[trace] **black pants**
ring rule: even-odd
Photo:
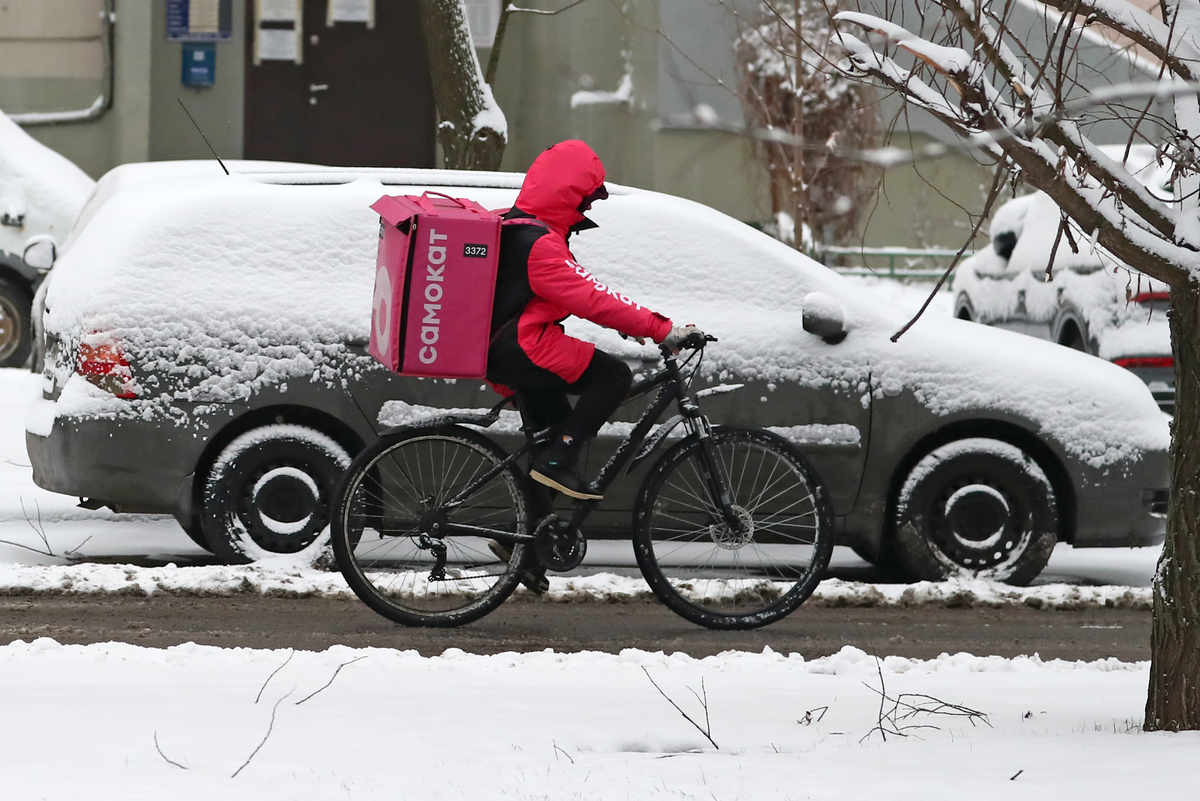
[[[492,382],[506,386],[516,391],[526,422],[538,430],[561,427],[562,433],[580,441],[594,437],[602,425],[609,420],[627,396],[632,380],[632,371],[623,361],[598,349],[594,353],[591,362],[577,381],[570,383],[552,372],[533,363],[521,348],[514,336],[500,338],[490,347],[487,378]],[[567,395],[579,396],[573,408]]]

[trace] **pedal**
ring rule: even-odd
[[[537,567],[523,571],[520,578],[520,583],[536,595],[543,595],[549,588],[549,582],[545,574],[545,568]],[[508,547],[496,540],[490,540],[488,544],[489,548],[498,559],[507,564],[511,560],[512,552]]]

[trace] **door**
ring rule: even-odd
[[[254,64],[256,2],[247,2],[248,23],[245,102],[245,157],[346,166],[433,167],[435,155],[435,104],[418,17],[417,0],[375,0],[375,27],[358,22],[327,23],[328,0],[302,0],[301,64],[285,60],[264,60]],[[279,27],[279,23],[263,22],[264,28]]]

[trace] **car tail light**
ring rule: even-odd
[[[1158,302],[1168,302],[1170,297],[1168,292],[1143,292],[1133,296],[1132,301],[1139,304]]]
[[[1173,357],[1167,356],[1162,357],[1132,357],[1115,359],[1113,362],[1119,366],[1129,369],[1146,368],[1173,368]]]
[[[110,338],[105,338],[92,344],[85,340],[80,346],[77,372],[92,384],[122,399],[133,399],[137,397],[133,387],[133,378],[131,368],[120,346]],[[87,339],[96,339],[94,335]]]

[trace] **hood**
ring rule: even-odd
[[[592,194],[603,185],[605,178],[604,168],[599,158],[587,144],[578,140],[568,140],[555,145],[540,154],[529,168],[515,204],[517,208],[538,218],[565,236],[571,228],[584,221],[584,216],[578,209],[584,198]]]

